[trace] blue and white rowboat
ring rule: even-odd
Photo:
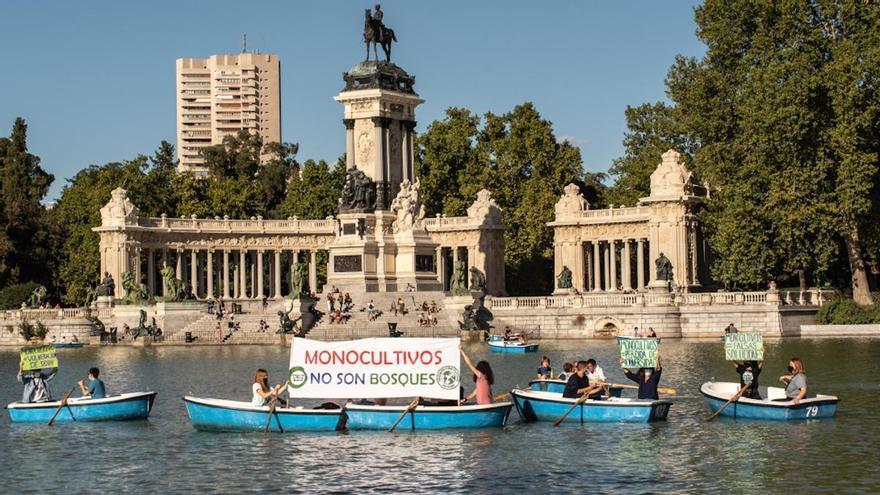
[[[803,399],[798,405],[794,405],[791,401],[773,400],[786,398],[785,389],[777,387],[766,387],[760,386],[759,392],[763,400],[759,400],[741,397],[735,402],[730,404],[722,411],[721,416],[743,419],[788,420],[798,420],[832,418],[836,413],[839,398],[828,395],[817,395]],[[700,389],[711,412],[717,412],[740,388],[739,383],[729,382],[707,382],[702,385]]]
[[[542,391],[561,394],[563,393],[566,385],[566,381],[555,379],[535,379],[529,382],[530,390],[537,391]],[[609,389],[611,397],[621,397],[623,387],[610,387]]]
[[[184,400],[193,427],[199,430],[220,431],[264,431],[269,414],[269,406],[254,406],[248,402],[202,398],[186,396]],[[345,420],[341,409],[309,409],[301,407],[285,408],[277,407],[269,424],[269,431],[280,432],[311,431],[332,431],[344,429]]]
[[[537,344],[522,343],[517,341],[505,341],[489,341],[488,344],[490,348],[493,352],[510,353],[514,353],[537,352],[539,345]]]
[[[583,423],[590,422],[647,422],[665,420],[672,404],[669,400],[646,400],[611,397],[605,400],[587,400],[576,408],[566,417],[565,422]],[[558,393],[514,389],[511,394],[520,416],[527,421],[557,421],[578,399],[564,398]]]
[[[503,427],[513,406],[512,402],[501,402],[492,404],[455,406],[418,406],[404,417],[398,425],[396,430],[428,430]],[[408,405],[392,406],[360,405],[350,404],[346,408],[348,419],[348,428],[352,430],[389,430]]]
[[[490,341],[503,341],[505,340],[503,335],[489,335],[487,339],[485,340]],[[511,334],[509,338],[510,341],[518,340],[520,336],[519,332],[516,334]]]
[[[67,405],[62,407],[55,418],[55,422],[84,422],[138,420],[147,418],[151,410],[157,392],[143,392],[129,393],[97,399],[86,397],[68,399]],[[11,403],[6,406],[11,422],[48,422],[60,405],[60,401],[39,403]]]

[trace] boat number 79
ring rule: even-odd
[[[818,406],[811,406],[807,408],[806,409],[806,417],[813,417],[817,416],[818,412]]]

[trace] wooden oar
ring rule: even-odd
[[[584,393],[564,414],[560,418],[555,421],[553,425],[554,427],[559,426],[564,419],[579,405],[583,404],[589,397],[589,393]]]
[[[275,410],[277,402],[277,396],[273,396],[270,402],[269,407],[269,411],[264,429],[264,432],[268,432],[272,418],[275,414]],[[279,421],[279,429],[281,427]]]
[[[511,394],[508,392],[509,393],[505,393],[499,394],[493,397],[493,402],[495,402],[503,400],[510,398]]]
[[[52,426],[55,420],[61,409],[65,406],[68,399],[72,394],[77,386],[74,386],[67,392],[61,400],[59,405],[50,419],[47,426]],[[70,417],[73,417],[72,412]]]
[[[734,395],[717,411],[709,417],[706,418],[706,421],[709,422],[713,421],[717,416],[721,414],[729,404],[736,401],[750,385],[750,383],[745,385]]]
[[[417,407],[419,400],[418,396],[405,408],[403,412],[400,416],[395,422],[389,430],[389,432],[393,432],[406,415],[407,414]]]
[[[638,389],[639,387],[635,385],[623,384],[611,383],[607,383],[608,387],[617,388]],[[672,388],[668,388],[658,387],[658,393],[662,393],[670,395],[676,395],[677,393],[676,389]]]

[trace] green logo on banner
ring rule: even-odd
[[[303,367],[299,366],[295,366],[289,370],[289,374],[288,381],[291,388],[297,389],[301,387],[306,383],[307,379],[307,375]]]
[[[454,366],[444,366],[438,371],[436,376],[437,382],[440,386],[442,388],[446,390],[450,390],[459,386],[459,370]]]

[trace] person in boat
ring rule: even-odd
[[[740,387],[749,386],[742,396],[750,399],[761,400],[762,398],[759,392],[758,378],[762,370],[763,362],[753,361],[738,362],[734,361],[734,366],[737,372],[740,376]]]
[[[636,326],[635,325],[633,332],[633,337],[638,338],[642,337],[641,336],[639,330],[640,329]]]
[[[264,369],[258,369],[254,377],[254,382],[252,386],[252,390],[253,394],[251,404],[254,406],[259,407],[267,405],[273,397],[279,397],[287,388],[287,384],[270,387],[269,385],[268,372]]]
[[[597,362],[593,358],[586,360],[586,365],[587,375],[591,383],[596,383],[598,382],[603,383],[607,380],[603,369],[597,365]]]
[[[460,352],[465,362],[472,372],[475,385],[475,390],[458,402],[460,406],[474,397],[479,405],[492,403],[492,394],[491,387],[494,382],[494,375],[490,364],[484,360],[479,361],[475,367],[471,360],[460,346]]]
[[[578,361],[576,371],[569,376],[563,394],[563,398],[579,398],[585,394],[589,395],[591,399],[599,397],[601,387],[597,385],[591,385],[587,373],[587,361]]]
[[[806,397],[808,391],[807,384],[807,380],[805,368],[803,363],[798,357],[793,357],[790,361],[788,367],[789,374],[780,377],[780,381],[786,384],[786,398],[777,400],[792,401],[792,405],[798,405],[802,399]]]
[[[725,334],[734,334],[738,333],[738,330],[734,325],[732,321],[725,329]]]
[[[646,399],[659,400],[658,387],[662,370],[660,362],[660,357],[658,353],[657,360],[657,368],[641,368],[635,373],[625,368],[624,369],[625,376],[638,384],[638,399]]]
[[[24,385],[21,403],[39,403],[52,401],[51,394],[47,384],[54,379],[57,373],[57,368],[53,368],[44,374],[40,369],[23,372],[24,361],[20,359],[19,370],[17,377],[18,382]]]
[[[521,333],[518,338],[519,343],[522,344],[526,344],[528,343],[528,339],[526,334],[525,333]]]
[[[567,381],[568,377],[570,377],[573,371],[574,367],[572,363],[565,362],[563,366],[563,372],[558,375],[557,379],[564,381]]]
[[[100,371],[97,367],[91,367],[88,372],[88,384],[86,384],[84,380],[77,381],[83,396],[89,396],[93,399],[99,399],[104,398],[107,396],[104,383],[99,377]]]
[[[646,337],[651,338],[655,338],[657,337],[656,333],[652,327],[649,327],[647,333]]]
[[[505,327],[504,331],[503,338],[504,341],[508,341],[513,339],[512,332],[509,326]]]
[[[541,365],[537,370],[537,379],[553,379],[553,374],[551,366],[550,358],[546,356],[542,356]]]

